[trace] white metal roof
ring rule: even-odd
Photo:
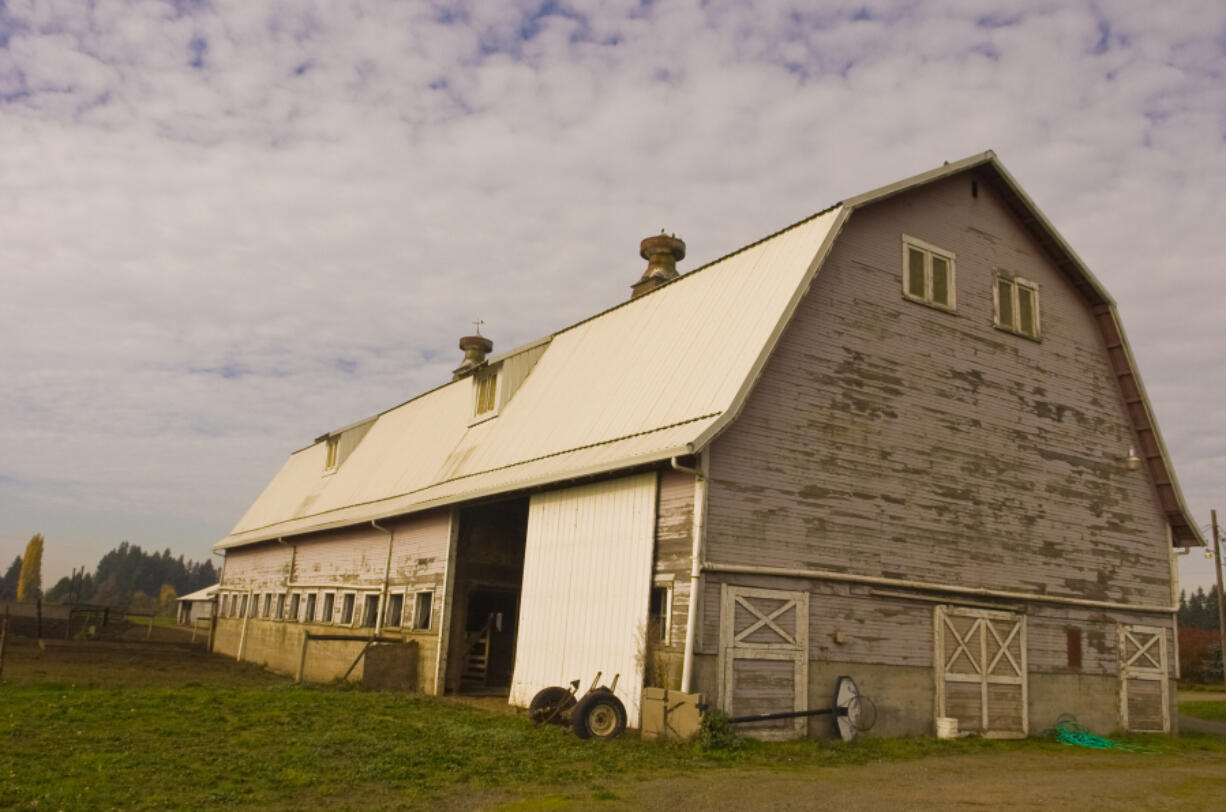
[[[210,601],[217,592],[219,588],[219,584],[214,584],[200,590],[181,596],[177,600],[180,602]]]
[[[840,214],[838,206],[680,278],[663,287],[555,334],[518,390],[493,419],[473,425],[472,378],[449,383],[381,415],[335,473],[324,474],[325,442],[319,442],[293,454],[219,548],[376,519],[500,492],[571,479],[692,452],[692,443],[707,432],[743,393],[795,305]]]
[[[507,362],[519,353],[544,352],[497,417],[472,426],[472,378],[447,384],[378,416],[370,430],[335,473],[324,474],[325,443],[321,441],[294,454],[217,549],[392,516],[494,494],[648,463],[703,448],[739,414],[765,363],[842,226],[853,210],[969,169],[982,168],[1113,331],[1123,357],[1118,372],[1137,392],[1133,418],[1178,544],[1204,544],[1188,512],[1111,298],[990,150],[858,196],[688,274],[663,287],[548,337],[490,359]]]

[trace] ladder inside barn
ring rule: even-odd
[[[492,614],[482,629],[467,636],[467,649],[462,676],[463,682],[476,683],[483,686],[487,683],[493,625]]]

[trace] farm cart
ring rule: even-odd
[[[544,688],[535,695],[529,704],[529,717],[538,724],[552,723],[570,727],[576,736],[583,739],[609,739],[618,737],[624,732],[628,717],[623,703],[614,695],[619,675],[615,675],[610,686],[598,685],[602,674],[598,672],[586,693],[581,696],[576,696],[581,683],[577,679],[572,681],[568,687],[554,686]]]

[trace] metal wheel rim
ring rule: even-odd
[[[603,737],[610,735],[617,728],[618,716],[614,709],[609,704],[596,704],[588,715],[588,726],[594,736]]]

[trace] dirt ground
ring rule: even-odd
[[[973,809],[1222,810],[1226,801],[1226,765],[1220,755],[1168,756],[1122,755],[1083,751],[1056,758],[1047,754],[973,755],[786,773],[736,770],[649,780],[639,784],[609,784],[608,791],[617,799],[555,796],[495,808],[599,810],[673,810],[679,807],[707,810],[891,810],[969,810]]]

